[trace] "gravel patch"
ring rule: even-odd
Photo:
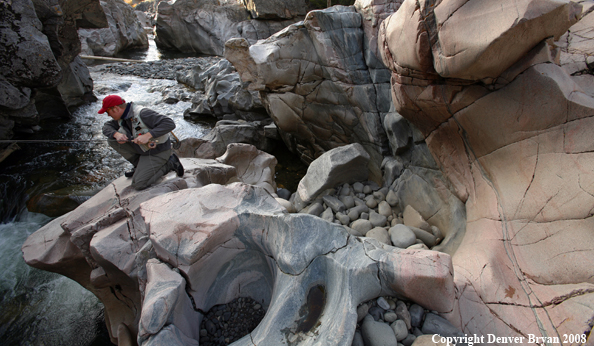
[[[200,333],[200,346],[214,346],[227,345],[239,339],[248,334],[256,328],[265,315],[265,311],[262,305],[250,298],[237,298],[229,303],[215,306],[211,308],[202,321]]]

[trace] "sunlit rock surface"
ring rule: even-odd
[[[266,154],[258,155],[240,145],[230,147],[226,155],[216,160],[182,159],[186,170],[184,178],[168,177],[159,184],[140,192],[130,189],[128,178],[120,178],[72,212],[52,222],[32,235],[23,246],[24,259],[30,265],[69,276],[97,295],[105,305],[106,322],[113,342],[125,342],[135,335],[140,345],[198,345],[203,312],[218,304],[226,303],[238,297],[251,297],[267,308],[267,314],[257,328],[233,345],[275,344],[311,345],[315,344],[350,345],[356,329],[358,304],[381,295],[394,295],[414,301],[432,310],[443,312],[452,311],[454,300],[453,274],[450,256],[440,252],[420,250],[399,250],[370,239],[351,236],[344,227],[307,214],[289,214],[270,193],[274,186]],[[312,305],[313,296],[318,303]]]
[[[266,38],[285,27],[299,20],[304,14],[298,15],[299,11],[295,11],[298,1],[279,2],[272,8],[268,1],[247,1],[243,2],[233,1],[199,0],[195,1],[185,0],[161,1],[158,6],[155,33],[155,42],[159,48],[202,54],[223,56],[225,42],[232,38],[242,37],[252,42]],[[284,14],[282,17],[265,15],[264,17],[273,19],[252,19],[250,13],[259,9],[261,4],[270,10],[279,11]]]
[[[384,153],[388,151],[388,143],[381,121],[392,109],[389,92],[390,74],[376,54],[377,50],[368,44],[374,40],[382,17],[375,14],[374,10],[394,11],[398,6],[398,2],[388,5],[378,2],[359,2],[352,7],[336,6],[323,10],[311,11],[304,21],[290,26],[269,38],[251,45],[247,40],[239,39],[229,40],[226,44],[225,57],[234,64],[243,81],[250,82],[249,89],[260,91],[264,105],[277,126],[284,141],[290,150],[298,154],[302,161],[309,163],[330,149],[357,142],[364,146],[371,157],[371,179],[379,182],[381,178],[380,167]]]
[[[593,130],[594,100],[556,62],[557,52],[548,37],[558,38],[579,20],[582,6],[568,1],[518,1],[505,3],[486,1],[434,1],[418,2],[405,0],[398,12],[381,23],[379,46],[384,61],[392,70],[392,95],[397,111],[422,131],[427,140],[428,148],[451,183],[457,196],[466,204],[467,224],[465,236],[453,257],[457,290],[456,310],[447,317],[468,334],[557,337],[573,333],[590,333],[594,309],[594,271],[589,263],[594,251],[594,239],[591,232],[594,203],[594,161],[589,134]]]
[[[125,49],[134,47],[141,48],[148,48],[148,37],[145,30],[144,25],[130,5],[121,0],[103,0],[101,4],[108,22],[108,27],[100,29],[90,29],[82,28],[78,30],[82,48],[81,54],[88,55],[106,56],[110,57]]]

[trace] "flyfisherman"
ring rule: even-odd
[[[135,105],[131,102],[127,103],[119,95],[109,95],[103,99],[102,108],[97,112],[101,114],[106,113],[113,119],[104,124],[102,131],[105,136],[116,141],[108,141],[109,145],[131,163],[134,167],[131,171],[125,172],[125,176],[132,178],[132,187],[138,190],[147,188],[168,172],[173,171],[181,178],[184,174],[184,169],[179,159],[172,151],[169,133],[176,127],[173,120],[150,109]]]

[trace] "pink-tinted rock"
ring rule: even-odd
[[[539,337],[588,332],[594,313],[594,271],[588,263],[594,249],[591,220],[594,207],[594,162],[591,140],[586,138],[593,130],[594,100],[557,64],[557,52],[546,36],[559,36],[580,17],[577,3],[561,1],[522,1],[504,4],[484,1],[460,1],[421,2],[419,7],[406,0],[396,14],[384,21],[379,42],[385,63],[393,70],[392,87],[395,105],[399,112],[421,130],[427,138],[428,146],[443,172],[450,180],[451,188],[466,205],[466,231],[457,248],[448,248],[453,257],[457,301],[453,312],[445,316],[467,334],[518,336],[535,335]],[[476,90],[459,99],[461,107],[455,107],[453,102],[461,92]],[[426,50],[426,30],[434,39]],[[435,73],[446,78],[437,83]],[[577,23],[576,31],[589,25]],[[430,67],[423,61],[433,61]],[[481,80],[473,85],[469,80]]]
[[[263,344],[272,345],[287,342],[297,345],[323,344],[328,345],[351,344],[357,321],[356,306],[379,295],[396,295],[416,301],[433,310],[448,312],[452,310],[454,294],[451,257],[446,254],[427,251],[400,251],[371,239],[361,241],[349,235],[346,228],[307,214],[290,214],[263,188],[242,183],[214,184],[164,193],[155,193],[183,179],[168,180],[149,189],[152,193],[142,194],[120,189],[130,180],[121,179],[90,200],[89,206],[102,206],[98,210],[109,210],[109,201],[116,200],[115,217],[91,218],[81,211],[76,211],[69,223],[58,220],[41,229],[30,237],[23,249],[26,262],[60,272],[60,258],[44,263],[52,254],[35,257],[34,252],[44,246],[49,252],[57,248],[45,242],[54,238],[42,236],[48,232],[55,232],[61,223],[73,226],[89,218],[88,224],[81,224],[78,228],[95,230],[77,239],[71,257],[88,268],[77,277],[103,301],[112,341],[126,343],[136,335],[140,345],[198,345],[202,315],[197,311],[207,311],[215,305],[227,303],[238,297],[251,297],[269,310],[259,326],[235,345]],[[322,295],[324,312],[314,316],[311,324],[305,322],[303,313],[316,314],[307,303],[310,295],[317,293]],[[235,162],[240,145],[230,149],[223,162]],[[193,172],[189,159],[182,159],[188,173]],[[241,173],[248,165],[243,162],[237,168]]]

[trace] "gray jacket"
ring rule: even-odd
[[[147,108],[145,108],[140,111],[140,116],[142,120],[151,130],[149,131],[155,138],[171,132],[176,126],[173,120],[170,118]],[[130,143],[135,149],[138,154],[143,155],[147,155],[156,154],[171,148],[171,141],[168,139],[165,143],[159,144],[154,148],[147,151],[143,151],[140,146],[134,143]],[[122,124],[128,138],[132,139],[132,123],[129,118],[128,115],[132,114],[133,103],[129,102],[122,118]],[[120,127],[118,121],[112,119],[106,122],[103,127],[102,131],[105,136],[113,140],[113,135],[117,132]]]

